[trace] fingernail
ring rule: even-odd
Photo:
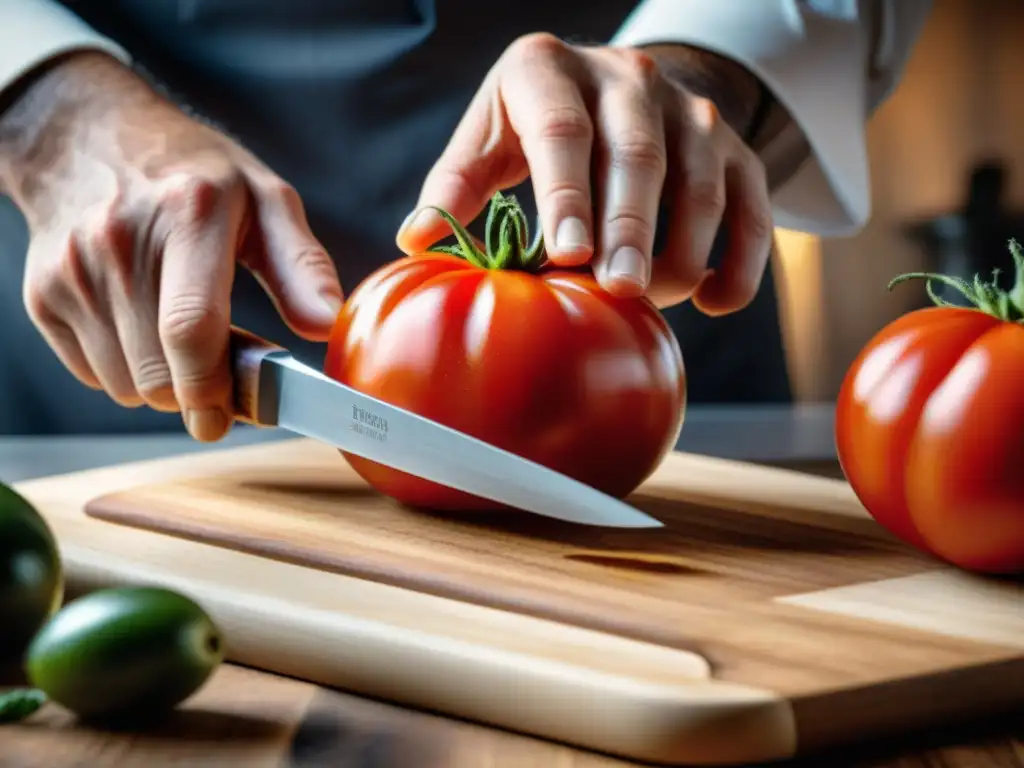
[[[399,230],[399,235],[405,234],[414,229],[427,229],[437,225],[441,220],[440,215],[432,209],[428,208],[414,210],[408,215],[403,222]]]
[[[638,285],[645,286],[648,280],[648,265],[647,261],[639,250],[630,246],[624,246],[615,251],[610,258],[606,270],[607,277],[612,280],[620,280],[632,282]]]
[[[318,295],[318,306],[320,313],[324,315],[325,319],[330,319],[331,323],[336,318],[343,305],[343,298],[334,292],[325,291]]]
[[[214,441],[223,437],[231,424],[232,420],[224,410],[217,408],[209,408],[207,409],[189,409],[185,415],[185,425],[191,436],[197,440],[205,442]]]
[[[576,251],[590,248],[590,238],[585,223],[577,217],[567,217],[560,222],[557,228],[554,245],[557,250],[564,251]]]

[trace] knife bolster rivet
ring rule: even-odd
[[[268,356],[282,351],[281,347],[237,327],[232,327],[229,346],[229,358],[233,381],[233,397],[236,420],[256,426],[277,426],[277,413],[274,380],[272,373],[265,364]]]

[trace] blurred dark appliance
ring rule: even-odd
[[[963,208],[912,223],[908,228],[910,237],[923,248],[926,254],[925,271],[946,274],[972,282],[976,274],[989,281],[995,268],[1000,271],[997,280],[1001,287],[1008,289],[1014,276],[1007,243],[1012,236],[1024,243],[1024,212],[1008,210],[1005,199],[1008,176],[1006,164],[998,160],[989,160],[974,166],[970,171]],[[957,291],[937,283],[932,283],[936,294],[946,301],[962,305],[967,304]]]

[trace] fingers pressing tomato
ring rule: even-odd
[[[764,170],[759,159],[724,121],[711,101],[694,95],[665,75],[651,56],[632,48],[571,46],[548,34],[533,34],[515,41],[487,76],[439,160],[427,175],[418,206],[399,233],[399,246],[407,253],[416,253],[450,233],[445,222],[428,205],[445,208],[464,224],[476,217],[494,192],[531,178],[549,258],[559,267],[591,263],[600,286],[619,297],[647,296],[659,306],[673,305],[693,296],[696,305],[710,315],[739,310],[754,297],[764,272],[771,246],[772,219]],[[730,248],[717,275],[706,269],[712,246],[722,222],[728,227]],[[672,207],[663,257],[653,260],[656,224],[662,200]]]

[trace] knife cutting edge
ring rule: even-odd
[[[336,381],[294,358],[287,350],[240,329],[232,327],[230,355],[234,380],[236,420],[259,426],[280,427],[387,466],[476,496],[549,517],[582,524],[624,528],[658,528],[664,524],[622,501],[560,473],[431,420],[362,393]]]

